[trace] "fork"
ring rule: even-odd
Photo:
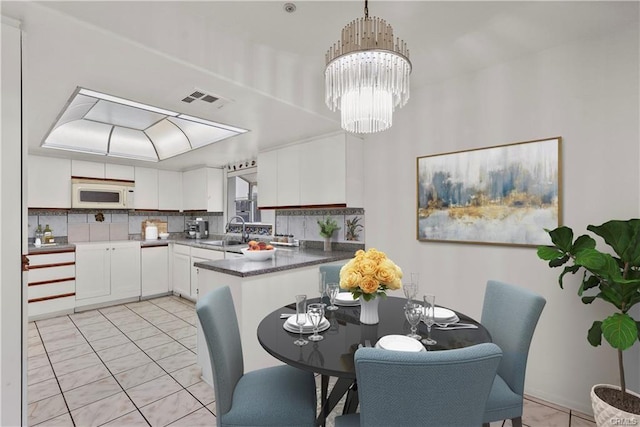
[[[478,327],[477,325],[473,324],[460,323],[452,324],[440,324],[436,323],[436,329],[443,330],[447,330],[468,329],[477,329]]]

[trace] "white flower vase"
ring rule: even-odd
[[[379,302],[379,298],[376,297],[369,300],[370,301],[365,301],[361,295],[360,298],[360,324],[366,324],[371,325],[379,323],[378,308]]]
[[[331,252],[332,250],[331,242],[331,238],[329,237],[325,237],[324,240],[324,251],[327,252]]]

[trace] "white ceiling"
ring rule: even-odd
[[[255,158],[259,150],[339,130],[339,113],[331,113],[324,104],[324,55],[329,45],[337,41],[341,30],[350,20],[363,16],[363,1],[296,1],[297,11],[291,15],[283,10],[284,1],[178,1],[71,1],[19,2],[1,1],[1,14],[22,21],[25,34],[23,90],[24,95],[26,139],[31,153],[73,156],[38,147],[75,88],[79,86],[251,130],[247,133],[155,164],[121,160],[116,162],[182,170],[202,165],[219,166]],[[638,2],[584,1],[555,2],[415,1],[373,1],[369,2],[369,15],[384,18],[394,27],[395,35],[407,41],[413,65],[411,86],[414,93],[422,87],[581,38],[598,36],[638,22]],[[196,88],[228,100],[221,108],[197,101],[189,105],[180,100]],[[97,161],[110,161],[105,158],[78,154],[73,157]]]

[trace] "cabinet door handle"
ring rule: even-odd
[[[111,248],[106,248],[107,251],[111,250],[109,249]]]

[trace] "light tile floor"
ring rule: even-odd
[[[28,336],[28,369],[27,392],[29,425],[50,426],[166,426],[215,426],[214,392],[200,377],[201,371],[196,362],[196,316],[193,302],[172,296],[167,296],[150,300],[108,307],[29,323]],[[530,427],[594,427],[593,418],[529,397],[525,402],[523,424]],[[335,414],[331,414],[326,424],[332,427]],[[498,427],[503,423],[492,423],[492,427]],[[512,425],[507,421],[504,426]]]

